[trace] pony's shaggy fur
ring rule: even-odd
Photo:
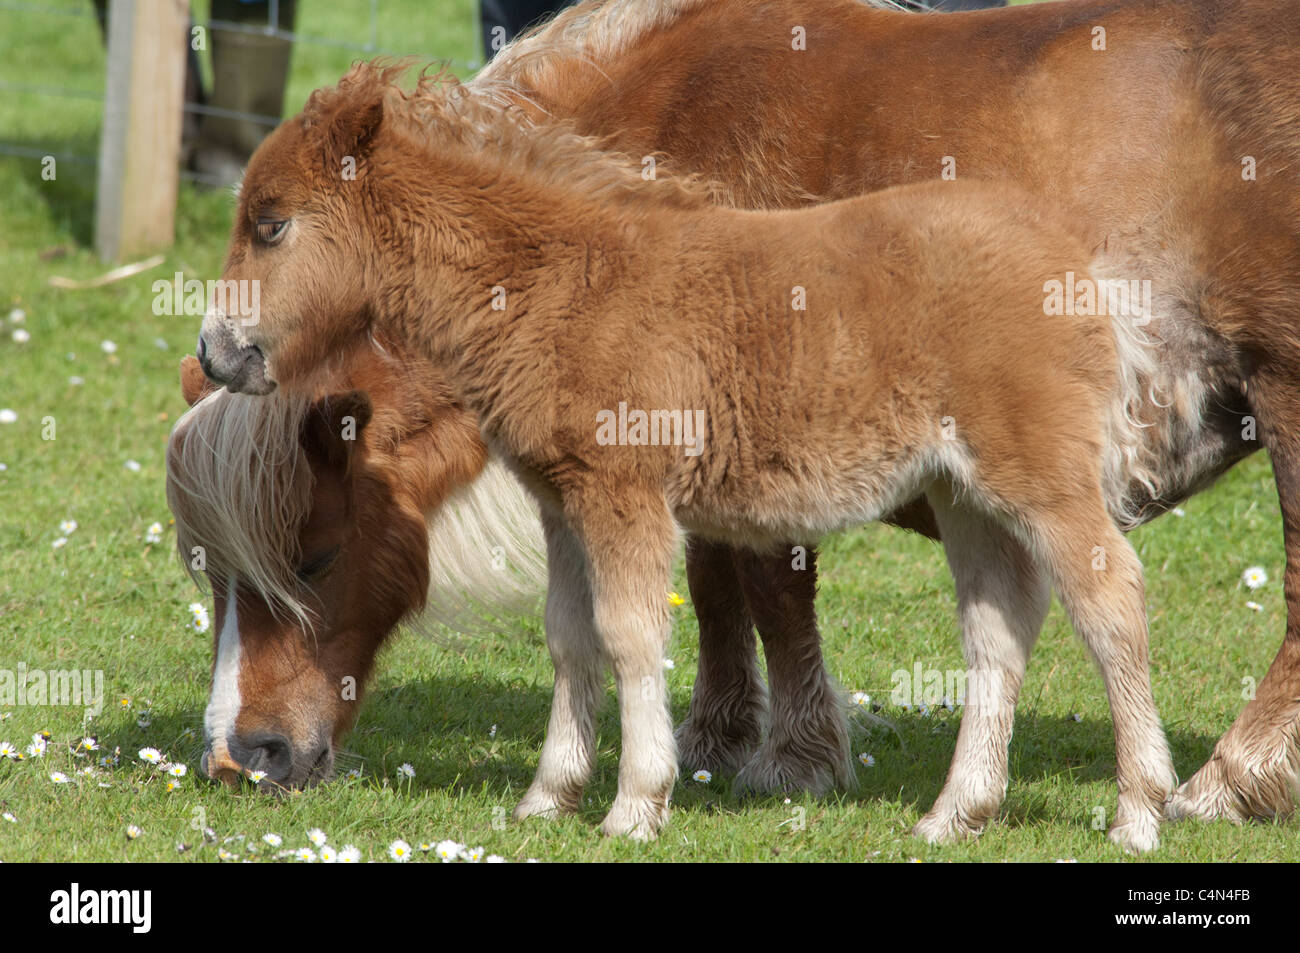
[[[594,713],[605,663],[615,671],[625,742],[618,797],[603,826],[606,833],[653,836],[665,820],[676,768],[661,661],[668,620],[664,600],[679,528],[757,550],[879,518],[921,492],[936,510],[958,587],[968,641],[982,648],[990,692],[972,703],[967,717],[996,721],[995,745],[977,751],[963,734],[953,775],[926,823],[937,837],[978,828],[995,813],[1003,792],[996,784],[1023,671],[1047,601],[1021,602],[1026,585],[1042,595],[1050,578],[1102,669],[1115,718],[1121,799],[1111,839],[1136,851],[1155,847],[1161,807],[1175,780],[1148,684],[1141,565],[1108,514],[1107,487],[1126,489],[1133,477],[1105,472],[1143,459],[1125,402],[1139,373],[1120,364],[1141,350],[1116,340],[1121,314],[1044,321],[1046,280],[1068,274],[1091,275],[1091,256],[1052,209],[1010,186],[935,183],[794,212],[739,212],[716,207],[674,179],[640,179],[635,161],[605,152],[559,125],[533,130],[448,81],[423,78],[411,94],[394,87],[392,70],[359,65],[335,90],[314,93],[301,118],[275,132],[251,163],[224,279],[261,281],[264,307],[241,348],[232,316],[208,314],[200,342],[212,371],[239,369],[228,382],[260,393],[309,380],[318,364],[375,338],[430,357],[541,506],[548,551],[547,635],[556,667],[556,693],[537,777],[515,813],[520,817],[577,808],[593,756]],[[638,407],[677,408],[708,426],[704,452],[601,437],[601,416],[630,398]],[[332,178],[345,156],[360,158],[356,182]],[[260,223],[285,222],[268,238]]]

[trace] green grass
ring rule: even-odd
[[[855,726],[854,751],[872,753],[877,766],[858,769],[858,788],[818,799],[738,799],[721,776],[708,785],[681,781],[670,827],[650,846],[602,839],[595,830],[616,786],[618,732],[612,703],[601,721],[599,765],[582,815],[554,823],[494,824],[523,791],[535,767],[549,704],[551,670],[539,629],[465,642],[431,642],[403,635],[387,651],[349,749],[365,760],[364,776],[283,799],[232,795],[197,776],[198,732],[212,657],[209,637],[188,630],[187,603],[204,600],[177,565],[170,526],[161,546],[142,542],[147,525],[169,520],[163,492],[165,440],[183,406],[176,382],[176,362],[193,346],[198,319],[153,316],[149,283],[159,276],[217,276],[229,222],[230,200],[226,193],[182,190],[175,247],[157,270],[96,291],[54,291],[49,276],[91,277],[103,270],[90,251],[93,168],[61,163],[55,182],[42,181],[36,160],[0,158],[0,323],[12,306],[25,309],[29,343],[14,343],[7,322],[0,337],[0,407],[15,410],[18,420],[0,429],[0,668],[102,669],[108,698],[131,697],[129,712],[111,706],[92,728],[106,748],[121,747],[123,765],[64,786],[51,783],[48,772],[81,766],[66,750],[81,733],[79,710],[43,707],[0,708],[0,739],[26,746],[33,732],[47,728],[58,742],[43,761],[0,762],[0,805],[17,823],[0,822],[0,860],[215,860],[197,829],[207,825],[221,837],[279,832],[291,848],[314,826],[380,860],[392,840],[456,839],[510,859],[579,860],[1117,860],[1119,855],[1092,826],[1095,808],[1115,811],[1114,750],[1102,685],[1082,647],[1054,607],[1030,667],[1011,751],[1011,784],[1001,819],[975,844],[931,849],[906,834],[939,791],[953,747],[958,715],[883,711],[897,732]],[[1133,537],[1148,569],[1154,685],[1181,777],[1197,769],[1243,705],[1242,678],[1263,676],[1283,630],[1281,522],[1267,461],[1259,456],[1236,469],[1218,487]],[[900,532],[873,526],[826,542],[819,605],[829,667],[845,687],[884,695],[897,668],[961,669],[951,586],[939,548]],[[5,13],[14,26],[0,31],[0,79],[102,89],[100,43],[92,20]],[[0,139],[56,152],[94,153],[98,121],[96,104],[6,94],[0,98]],[[1298,860],[1300,842],[1286,826],[1167,826],[1157,860]],[[474,25],[466,0],[445,0],[434,14],[416,0],[384,0],[388,48],[429,49],[462,61],[473,57]],[[695,672],[698,633],[688,604],[678,611],[669,680],[676,719],[685,712]],[[311,89],[336,80],[354,53],[304,48],[296,54],[287,108],[295,110]],[[357,35],[366,7],[304,3],[302,26],[319,35]],[[134,755],[144,745],[156,746],[190,766],[180,789],[171,793]],[[1238,582],[1246,566],[1263,565],[1271,582],[1251,595]],[[61,519],[80,523],[65,548],[52,549]],[[405,761],[416,767],[415,780],[398,783],[394,769]],[[41,439],[45,417],[55,418],[56,440]],[[128,823],[145,829],[136,841],[125,838]],[[135,722],[145,707],[153,712],[149,728]],[[106,338],[118,344],[112,357],[99,347]]]

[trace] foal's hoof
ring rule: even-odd
[[[983,831],[985,824],[976,825],[963,821],[957,812],[937,812],[932,810],[917,823],[912,830],[912,834],[932,845],[951,844],[978,837]]]
[[[555,819],[564,814],[574,813],[574,808],[568,807],[561,799],[549,792],[541,790],[530,788],[514,809],[512,816],[514,820],[519,821],[532,817],[540,817],[548,819]]]
[[[1159,818],[1154,814],[1144,814],[1138,817],[1126,820],[1113,826],[1108,833],[1109,840],[1130,854],[1141,854],[1153,851],[1159,847]]]
[[[679,764],[683,772],[690,773],[703,769],[718,774],[727,775],[737,773],[752,758],[761,738],[761,728],[756,720],[738,730],[721,731],[700,727],[695,719],[688,717],[679,727],[674,734]]]
[[[607,836],[624,837],[644,841],[655,839],[660,828],[667,822],[669,811],[667,803],[658,803],[644,799],[636,802],[617,796],[613,807],[601,825],[601,833]]]
[[[776,752],[766,745],[737,773],[732,789],[738,794],[787,794],[803,792],[819,797],[828,793],[841,778],[842,773],[836,764],[795,756],[788,752]]]
[[[1231,768],[1227,760],[1217,754],[1168,798],[1164,807],[1166,816],[1173,822],[1193,817],[1203,821],[1224,820],[1239,824],[1252,820],[1268,820],[1289,815],[1294,807],[1296,783],[1291,779],[1291,769],[1284,757],[1269,762],[1272,771],[1258,768]]]

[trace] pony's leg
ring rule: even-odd
[[[618,693],[622,740],[617,797],[601,828],[606,835],[625,835],[640,839],[653,838],[668,818],[670,797],[678,773],[663,661],[671,626],[667,595],[678,536],[676,526],[662,496],[623,489],[617,500],[597,498],[576,502],[574,525],[584,545],[588,561],[595,626],[604,653],[614,673]]]
[[[757,664],[754,628],[737,575],[731,547],[694,537],[688,538],[686,550],[687,578],[700,632],[699,664],[688,714],[675,733],[680,765],[688,771],[703,769],[723,773],[737,772],[752,756],[761,741],[767,706],[767,691]]]
[[[545,614],[546,636],[555,671],[555,687],[547,732],[535,778],[514,812],[515,819],[578,811],[583,791],[595,763],[595,717],[604,693],[604,659],[594,625],[586,559],[578,540],[560,517],[543,507],[542,520],[547,546],[548,570],[548,591]]]
[[[966,697],[955,750],[947,780],[932,809],[916,824],[913,833],[931,843],[948,842],[979,833],[999,810],[1007,788],[1009,747],[1017,702],[1028,660],[1051,602],[1050,581],[1021,542],[988,515],[953,505],[949,487],[935,489],[928,499],[936,517],[956,589],[966,664]]]
[[[1248,819],[1289,816],[1300,796],[1300,394],[1294,393],[1300,368],[1276,368],[1262,376],[1252,391],[1252,400],[1272,462],[1282,515],[1286,558],[1284,591],[1287,608],[1287,630],[1282,646],[1249,703],[1217,744],[1210,760],[1171,796],[1166,811],[1174,820],[1191,816],[1207,819],[1223,818],[1238,822]]]
[[[763,640],[771,699],[768,739],[735,779],[737,790],[786,791],[800,789],[821,795],[837,784],[848,788],[854,783],[845,705],[842,695],[825,668],[815,610],[816,582],[815,548],[806,546],[807,567],[794,569],[791,546],[783,546],[776,556],[761,555],[745,550],[736,550],[736,566],[751,613]]]
[[[1156,709],[1150,684],[1148,640],[1142,568],[1137,555],[1109,517],[1097,491],[1095,505],[1059,513],[1030,527],[1037,545],[1052,571],[1062,602],[1074,626],[1096,660],[1105,683],[1116,736],[1118,800],[1116,821],[1108,834],[1112,842],[1137,853],[1158,847],[1158,830],[1165,802],[1177,784],[1167,743]]]

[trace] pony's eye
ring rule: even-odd
[[[259,220],[256,227],[258,239],[265,244],[274,244],[282,238],[287,228],[288,220],[264,221]]]
[[[339,548],[335,547],[329,550],[315,554],[303,562],[297,570],[297,577],[304,582],[308,582],[321,575],[332,566],[339,553]]]

